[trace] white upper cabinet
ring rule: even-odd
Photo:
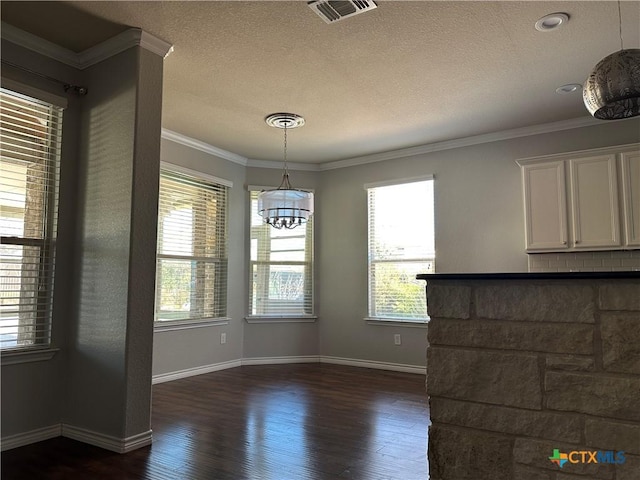
[[[573,248],[578,249],[599,249],[607,247],[621,247],[618,200],[616,155],[607,155],[574,159],[569,160],[572,233]]]
[[[556,161],[526,165],[522,169],[525,205],[525,228],[527,248],[542,251],[551,250],[556,251],[568,248],[567,223],[565,189],[565,172],[564,161]]]
[[[525,243],[527,252],[549,252],[634,249],[640,248],[640,145],[623,146],[519,160],[522,171],[525,217]]]
[[[625,241],[626,245],[631,246],[640,247],[640,151],[630,151],[621,153],[622,179],[622,184],[624,208],[625,214],[624,220],[625,228]]]

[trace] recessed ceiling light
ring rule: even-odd
[[[580,84],[566,84],[556,89],[556,93],[561,94],[567,94],[575,92],[582,89],[582,85]]]
[[[565,13],[553,13],[545,16],[539,19],[535,24],[535,28],[539,31],[545,32],[550,31],[556,29],[565,23],[569,21],[569,15]]]

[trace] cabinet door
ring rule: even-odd
[[[525,213],[526,247],[528,251],[556,251],[568,248],[565,184],[565,169],[563,160],[543,163],[524,165],[522,169],[524,193]]]
[[[622,166],[622,178],[624,209],[625,235],[625,245],[631,246],[640,247],[640,152],[626,152],[621,154]]]
[[[617,184],[616,161],[615,154],[573,159],[569,161],[571,185],[571,205],[573,232],[574,249],[599,249],[619,247],[621,244]]]

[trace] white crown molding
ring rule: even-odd
[[[80,69],[85,69],[132,47],[139,46],[164,58],[174,49],[172,45],[138,28],[131,28],[119,34],[78,54]]]
[[[343,168],[418,155],[487,143],[566,130],[601,124],[603,122],[592,117],[585,116],[579,118],[495,132],[429,144],[396,150],[320,164],[320,171]]]
[[[290,169],[300,171],[323,171],[379,162],[440,151],[517,138],[603,124],[601,121],[589,116],[507,130],[418,146],[347,159],[324,163],[288,163]],[[184,135],[169,130],[163,129],[163,138],[200,150],[248,167],[259,168],[282,169],[282,162],[270,161],[246,158]]]
[[[151,52],[163,57],[165,60],[174,50],[174,45],[171,44],[141,29],[141,37],[139,41],[139,45],[143,48]]]
[[[77,53],[3,22],[1,36],[6,40],[75,68],[82,70],[94,65],[131,47],[138,46],[165,58],[174,50],[172,45],[138,28],[131,28],[103,42],[81,52]]]
[[[246,157],[224,150],[204,142],[170,130],[163,128],[162,131],[162,138],[209,154],[219,157],[244,166],[247,166],[248,160]]]
[[[1,23],[1,37],[10,42],[36,52],[65,64],[80,69],[80,64],[77,53],[15,27],[2,21]]]
[[[272,161],[253,159],[248,159],[247,164],[248,167],[256,168],[279,169],[283,168],[283,161]],[[288,162],[288,169],[296,171],[321,171],[321,164]]]

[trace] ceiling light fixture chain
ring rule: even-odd
[[[619,22],[619,31],[621,50],[623,50],[624,49],[623,44],[622,22],[621,13],[621,4],[620,0],[618,0],[618,4]]]
[[[287,153],[287,135],[288,125],[286,122],[284,125],[284,172],[283,179],[281,185],[288,189],[291,189],[289,178],[288,164]]]

